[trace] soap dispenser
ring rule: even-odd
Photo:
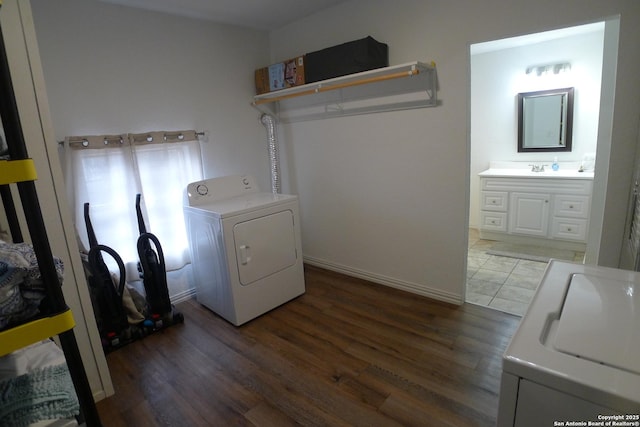
[[[554,157],[553,163],[552,165],[552,169],[553,171],[557,171],[559,170],[559,166],[558,162],[557,157]]]

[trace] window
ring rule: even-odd
[[[84,215],[84,204],[89,203],[91,220],[98,242],[114,249],[121,257],[124,263],[138,263],[136,244],[139,233],[135,205],[136,195],[141,193],[141,205],[147,231],[154,234],[160,241],[165,257],[167,270],[179,269],[189,262],[188,247],[183,216],[183,193],[188,183],[202,179],[202,163],[199,143],[193,130],[169,133],[159,132],[140,134],[76,137],[67,138],[65,146],[65,178],[77,233],[84,249],[88,251],[89,246]]]

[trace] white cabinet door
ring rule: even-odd
[[[546,237],[548,230],[549,206],[550,195],[541,193],[525,193],[513,192],[510,196],[510,207],[509,228],[509,233]]]

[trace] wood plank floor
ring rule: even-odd
[[[468,304],[458,307],[306,265],[305,272],[307,291],[303,296],[240,327],[233,326],[192,300],[179,304],[177,309],[185,315],[185,322],[110,353],[107,358],[117,394],[97,404],[104,426],[293,426],[494,426],[496,418],[502,355],[519,322],[519,317]]]

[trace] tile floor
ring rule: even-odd
[[[521,316],[524,314],[533,296],[548,263],[486,254],[496,242],[480,239],[477,230],[470,230],[467,275],[467,285],[466,302],[486,306],[502,311]],[[584,253],[576,252],[574,261],[581,262]]]

